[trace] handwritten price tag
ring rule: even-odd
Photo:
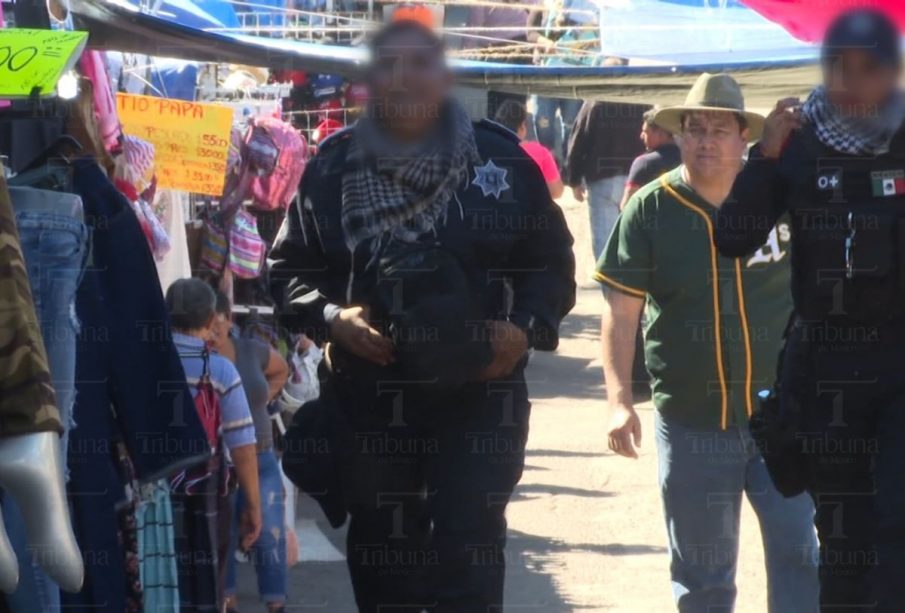
[[[152,142],[156,151],[155,164],[159,186],[221,197],[225,179],[233,111],[229,107],[170,99],[119,93],[117,97],[118,113],[125,133]]]
[[[72,67],[80,55],[87,41],[88,32],[62,31],[11,28],[13,29],[0,29],[0,98],[16,98],[29,97],[35,88],[39,88],[39,94],[44,96],[53,95],[56,84],[64,72]]]

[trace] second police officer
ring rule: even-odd
[[[900,34],[889,18],[878,12],[859,10],[840,15],[828,28],[821,51],[822,82],[801,106],[795,99],[781,100],[768,118],[764,136],[735,182],[732,196],[717,214],[715,240],[722,255],[739,257],[761,246],[780,215],[789,214],[792,228],[792,288],[795,310],[779,372],[776,411],[764,410],[775,436],[766,438],[764,453],[778,487],[788,496],[806,489],[815,499],[819,552],[822,611],[905,612],[905,372],[905,132],[902,128],[905,106],[898,82],[901,71]]]

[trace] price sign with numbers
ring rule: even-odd
[[[18,98],[29,97],[36,89],[41,96],[55,95],[55,86],[63,73],[74,65],[85,46],[88,36],[88,32],[26,29],[0,29],[0,98]]]
[[[125,133],[152,143],[155,147],[155,166],[159,186],[208,195],[221,196],[225,180],[233,110],[223,105],[197,103],[179,100],[118,93],[117,98],[118,114]]]

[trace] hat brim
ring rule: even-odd
[[[762,115],[748,111],[741,111],[731,108],[693,105],[682,105],[680,106],[666,107],[657,112],[653,119],[654,123],[676,135],[680,135],[682,131],[681,119],[684,114],[697,111],[714,112],[726,112],[741,115],[746,118],[749,143],[758,140],[762,134],[765,119]]]

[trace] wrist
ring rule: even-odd
[[[749,158],[751,160],[761,159],[766,160],[776,160],[780,157],[782,148],[780,145],[775,147],[768,143],[761,142],[753,146]]]
[[[324,306],[323,310],[323,314],[324,320],[328,327],[331,327],[334,322],[339,316],[342,311],[342,307],[333,303],[329,303]]]
[[[507,320],[524,333],[527,343],[529,349],[534,347],[535,333],[535,319],[533,316],[526,313],[512,313]]]
[[[626,390],[614,390],[612,393],[611,399],[609,403],[612,409],[625,411],[633,413],[635,412],[633,399],[630,391]]]

